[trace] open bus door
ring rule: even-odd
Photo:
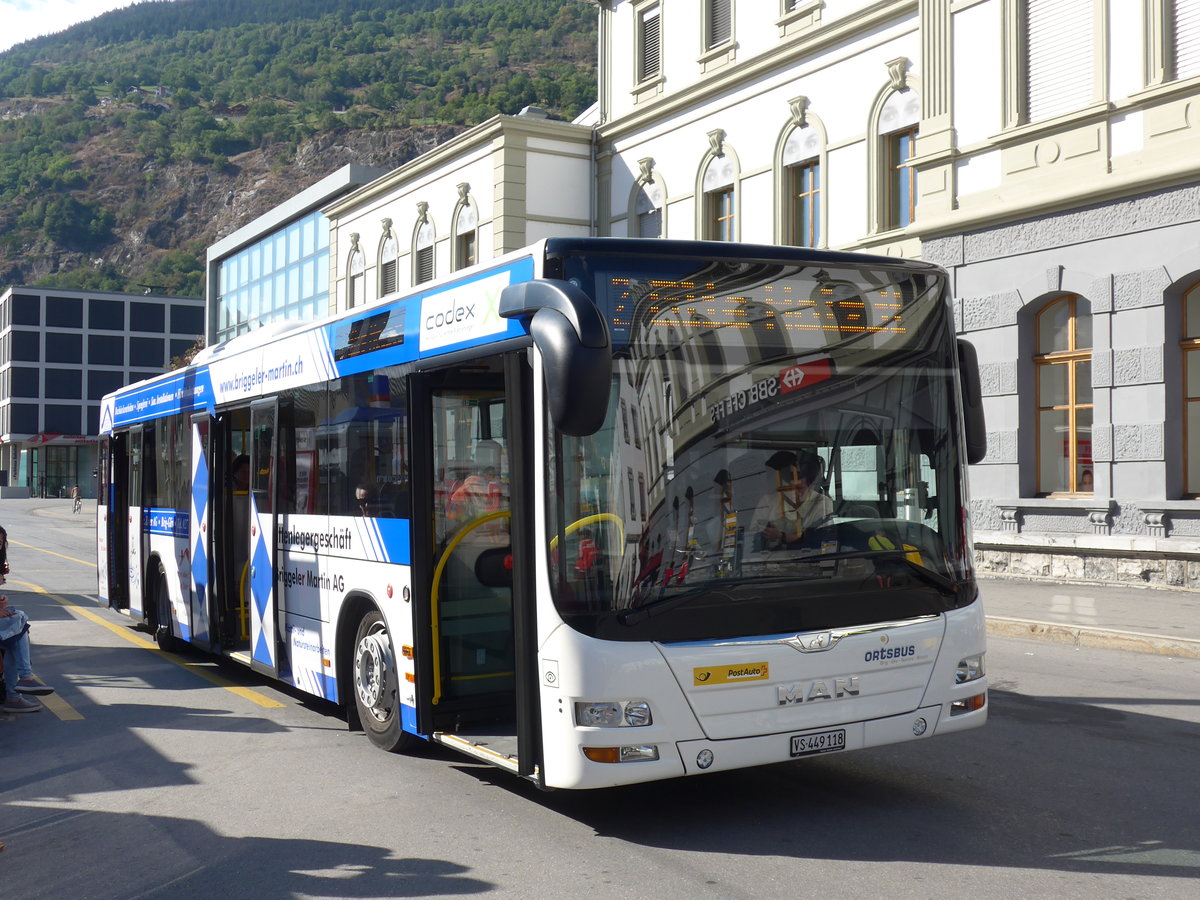
[[[212,605],[214,598],[210,586],[212,550],[210,540],[212,534],[210,499],[213,495],[212,442],[212,419],[206,412],[191,416],[192,468],[191,507],[189,521],[189,542],[191,593],[190,619],[192,626],[192,642],[209,650],[218,650],[219,633],[214,633],[209,624],[216,621]]]
[[[412,421],[432,425],[413,434],[414,463],[424,475],[413,497],[414,583],[414,631],[418,648],[418,729],[436,741],[529,778],[541,777],[541,753],[537,672],[535,603],[532,588],[531,399],[529,367],[524,352],[484,359],[450,369],[414,376],[410,399],[414,406]]]
[[[127,436],[127,452],[126,456],[128,495],[122,500],[126,504],[123,511],[126,522],[126,556],[124,569],[127,573],[125,602],[130,615],[136,622],[144,619],[144,606],[145,544],[148,538],[144,528],[142,481],[144,449],[144,429],[140,424],[131,428]]]
[[[250,410],[250,516],[247,589],[249,594],[251,665],[254,670],[278,678],[282,661],[286,669],[286,658],[282,650],[282,630],[279,625],[278,605],[280,601],[275,575],[278,522],[278,491],[281,475],[278,450],[279,434],[279,406],[276,397],[253,403]]]
[[[128,468],[128,433],[118,433],[101,441],[100,472],[101,483],[100,512],[104,519],[106,545],[104,556],[104,584],[109,607],[116,609],[128,609],[130,507],[126,477],[115,477],[119,469],[123,474]]]

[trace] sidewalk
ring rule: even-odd
[[[1196,659],[1200,659],[1200,593],[1096,584],[1052,583],[1003,578],[981,577],[979,582],[988,621],[988,633],[997,636],[1044,639],[1081,646],[1101,647]]]

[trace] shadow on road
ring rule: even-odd
[[[492,883],[469,876],[469,868],[446,860],[398,857],[386,848],[308,839],[275,839],[218,835],[201,823],[177,818],[89,811],[24,809],[16,823],[11,808],[6,811],[4,895],[35,900],[39,898],[87,897],[96,900],[136,897],[216,897],[227,898],[326,897],[332,898],[407,897],[477,894],[493,889]],[[20,865],[22,854],[32,847],[39,849],[48,838],[61,848],[72,847],[73,865]],[[120,836],[117,842],[108,841],[105,836]]]
[[[1036,698],[992,690],[990,723],[982,730],[933,740],[748,770],[593,792],[543,793],[477,766],[463,769],[591,827],[599,835],[663,849],[748,856],[785,856],[807,859],[1005,867],[1113,874],[1200,877],[1200,820],[1190,782],[1200,741],[1200,726],[1153,715],[1125,713],[1074,699]]]

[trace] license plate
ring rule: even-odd
[[[846,745],[845,729],[832,730],[791,736],[791,756],[796,757],[844,750]]]

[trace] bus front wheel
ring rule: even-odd
[[[373,744],[389,752],[402,752],[413,749],[420,741],[416,737],[402,730],[400,719],[399,694],[399,675],[392,643],[383,616],[376,610],[371,610],[360,621],[355,638],[353,679],[355,704],[362,727]]]

